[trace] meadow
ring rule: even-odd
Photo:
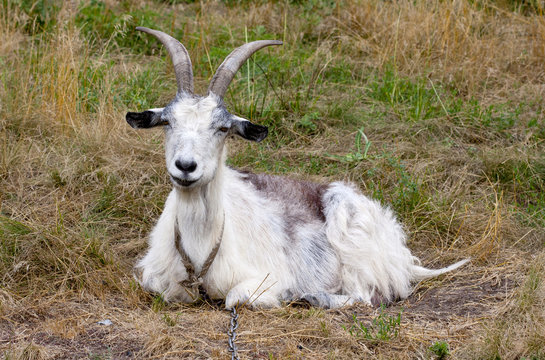
[[[320,182],[343,180],[355,182],[362,191],[394,209],[409,234],[408,245],[426,267],[440,267],[470,256],[471,263],[452,273],[417,284],[410,298],[380,309],[357,305],[336,310],[313,309],[303,304],[288,304],[278,309],[261,310],[241,309],[237,343],[241,359],[545,359],[545,8],[543,0],[353,0],[217,1],[133,0],[113,1],[1,0],[0,13],[0,352],[4,359],[128,359],[229,358],[226,335],[230,315],[216,302],[191,305],[165,303],[160,295],[145,293],[133,279],[133,265],[146,248],[147,235],[156,221],[171,187],[164,164],[163,133],[160,129],[134,131],[125,122],[125,112],[164,106],[177,91],[170,57],[156,39],[133,29],[143,25],[170,33],[186,46],[193,62],[196,92],[203,94],[216,68],[232,49],[250,40],[281,39],[285,45],[261,50],[250,59],[231,84],[225,100],[231,112],[269,128],[269,138],[258,144],[229,140],[230,166]]]

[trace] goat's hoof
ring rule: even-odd
[[[233,308],[233,307],[237,307],[241,306],[248,305],[249,300],[249,296],[239,291],[234,290],[236,291],[231,290],[227,295],[225,301],[225,308],[229,310]]]
[[[329,294],[328,294],[324,292],[320,292],[316,293],[308,293],[304,294],[301,296],[301,300],[308,302],[311,306],[325,308],[329,308],[330,306],[330,299]]]

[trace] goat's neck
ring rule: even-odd
[[[222,224],[224,220],[223,193],[224,175],[226,171],[226,167],[224,163],[220,162],[214,178],[211,182],[197,189],[187,190],[176,189],[177,203],[177,208],[176,215],[183,246],[183,247],[190,257],[197,265],[203,262],[221,235]]]

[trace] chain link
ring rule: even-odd
[[[237,352],[237,347],[235,343],[237,335],[236,331],[238,327],[238,314],[235,306],[233,306],[231,310],[231,314],[230,325],[228,331],[227,330],[228,340],[229,352],[231,352],[231,360],[239,360]]]

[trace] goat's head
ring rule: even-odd
[[[165,129],[166,166],[173,184],[182,189],[192,189],[209,183],[214,177],[223,153],[225,140],[228,135],[238,135],[246,139],[259,142],[267,136],[267,128],[230,114],[222,101],[228,86],[243,63],[257,50],[270,45],[282,45],[281,41],[264,40],[248,43],[234,50],[219,67],[211,81],[206,96],[196,96],[193,91],[193,76],[191,62],[187,51],[181,43],[163,32],[137,26],[138,30],[151,34],[158,38],[167,49],[173,62],[178,86],[178,91],[174,99],[164,108],[151,109],[140,113],[129,112],[126,116],[127,122],[134,128],[148,128],[163,125]]]

